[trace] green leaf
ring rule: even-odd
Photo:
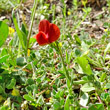
[[[109,99],[110,100],[109,96],[110,98],[110,94],[108,93],[101,93],[100,99],[101,98],[103,101],[106,100],[106,102],[108,97]]]
[[[0,93],[3,93],[4,91],[3,87],[0,85]]]
[[[15,87],[16,83],[16,79],[13,78],[9,84],[7,84],[7,89],[13,89]]]
[[[26,94],[23,96],[25,100],[26,99],[28,101],[34,101],[34,98],[30,95],[28,94]]]
[[[25,25],[23,23],[21,29],[26,36],[28,35],[28,31],[26,29]]]
[[[4,105],[5,106],[0,107],[0,110],[9,110],[9,107]]]
[[[60,103],[61,102],[55,101],[53,105],[54,109],[55,110],[59,110],[61,106]]]
[[[110,47],[110,43],[109,42],[105,50],[104,51],[104,60],[105,58],[105,57],[107,53],[107,51],[108,51]]]
[[[88,110],[85,108],[81,108],[81,110]]]
[[[77,62],[80,66],[85,74],[90,75],[92,74],[92,71],[89,64],[88,65],[88,60],[84,57],[77,57],[76,62],[77,60]]]
[[[64,106],[64,110],[69,110],[69,105],[70,103],[69,94],[66,99],[65,105]]]
[[[26,63],[26,61],[24,57],[20,57],[16,59],[16,62],[18,66],[24,66]]]
[[[85,52],[89,50],[89,46],[86,44],[88,43],[86,43],[83,41],[82,40],[81,47],[83,48],[81,48],[83,52]]]
[[[45,107],[44,105],[43,110],[48,110],[46,105]]]
[[[66,100],[62,99],[60,101],[60,105],[63,106],[65,101]]]
[[[43,105],[44,103],[44,99],[42,95],[40,95],[37,101],[38,104]]]
[[[15,88],[13,88],[12,93],[13,96],[20,96],[19,90]]]
[[[26,50],[27,42],[27,38],[25,34],[24,35],[23,31],[20,30],[15,16],[14,12],[12,13],[14,25],[19,38],[19,40],[24,50]]]
[[[81,53],[80,49],[76,48],[75,47],[74,52],[75,56],[77,57],[81,55]]]
[[[89,99],[89,95],[86,93],[85,93],[81,96],[80,101],[80,105],[85,106],[87,105]]]
[[[110,105],[108,105],[107,110],[110,110]]]
[[[92,84],[93,83],[88,83],[84,84],[81,88],[81,90],[84,92],[89,92],[95,90],[95,89]]]
[[[31,48],[36,41],[36,39],[32,37],[31,36],[29,43],[29,48]]]
[[[2,76],[0,76],[0,79],[2,79]]]
[[[27,79],[26,84],[30,85],[34,84],[34,80],[32,78],[28,78],[30,79]]]
[[[69,61],[69,55],[67,51],[66,52],[66,62],[68,65]]]
[[[91,105],[88,109],[89,110],[104,110],[104,105],[102,104],[95,104]]]
[[[110,83],[107,83],[106,86],[107,89],[110,89]]]
[[[6,62],[7,58],[8,60],[9,55],[6,55],[0,58],[0,63]]]
[[[2,21],[0,21],[0,47],[3,45],[6,40],[8,36],[9,28],[8,30],[8,25],[6,24]]]
[[[97,67],[101,67],[100,63],[99,62],[92,59],[87,56],[86,57],[90,64],[91,64]]]
[[[66,83],[68,88],[68,90],[71,86],[70,80],[67,79]]]
[[[106,73],[102,73],[102,74],[100,78],[101,83],[102,82],[106,80],[105,79],[107,75]]]
[[[3,48],[1,52],[0,56],[4,56],[8,54],[7,49],[5,48]]]
[[[77,44],[81,46],[81,42],[78,36],[79,35],[74,35],[74,37],[76,41]]]

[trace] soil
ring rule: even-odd
[[[90,19],[92,20],[88,21],[85,21],[81,23],[81,28],[77,28],[79,33],[82,29],[82,28],[85,29],[85,31],[89,33],[90,37],[93,37],[99,39],[101,35],[102,35],[104,31],[103,22],[108,21],[110,21],[109,18],[105,18],[104,16],[108,14],[106,7],[107,7],[106,5],[106,1],[104,0],[88,0],[87,6],[92,8],[92,10],[90,14]],[[31,21],[30,19],[31,15],[31,11],[30,11],[32,8],[34,1],[35,0],[28,0],[24,3],[23,3],[18,7],[17,12],[19,13],[20,21],[21,22],[25,21],[26,25],[27,23],[27,27],[28,29]],[[8,12],[6,11],[4,11],[1,13],[0,20],[8,19],[10,21],[9,24],[10,27],[15,27],[13,26],[12,15],[12,10]],[[55,5],[60,7],[61,5],[58,1],[54,0],[48,0],[45,2],[51,4],[55,4]],[[72,1],[73,0],[65,0],[65,2],[67,5],[67,12],[69,7],[70,9],[73,6]],[[31,34],[35,34],[37,32],[37,28],[38,24],[36,24],[36,21],[33,26],[33,33]],[[82,5],[84,4],[80,4],[78,8],[79,11],[81,11],[84,6]],[[51,20],[52,16],[51,14],[50,17],[50,22]],[[99,16],[101,16],[101,19],[98,19]],[[102,8],[105,6],[105,9]],[[57,13],[56,11],[56,15],[58,15]]]

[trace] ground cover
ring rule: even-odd
[[[110,1],[96,0],[42,0],[1,0],[0,3],[0,110],[94,110],[110,110],[110,44]]]

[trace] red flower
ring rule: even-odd
[[[60,35],[60,31],[58,27],[56,27],[58,26],[54,24],[49,22],[48,20],[42,20],[41,22],[40,20],[39,29],[39,33],[33,37],[36,38],[37,41],[40,46],[41,44],[41,46],[49,44],[57,40],[58,40],[58,39]]]

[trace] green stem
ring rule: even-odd
[[[67,69],[65,65],[62,53],[61,49],[58,45],[58,43],[56,43],[57,45],[58,50],[63,64],[63,67],[65,71],[65,75],[67,79],[71,82],[71,78],[70,77]]]
[[[67,79],[71,82],[71,78],[70,77],[68,71],[64,62],[64,61],[61,49],[58,45],[58,43],[56,41],[57,48],[62,61],[64,70],[65,70],[65,75]],[[73,86],[74,85],[78,85],[88,83],[88,81],[83,80],[80,80],[76,81],[72,81]]]
[[[27,40],[27,47],[26,51],[28,51],[29,46],[29,42],[32,30],[33,22],[34,22],[35,14],[38,2],[38,0],[34,0],[33,10],[31,23],[30,26],[28,35]]]

